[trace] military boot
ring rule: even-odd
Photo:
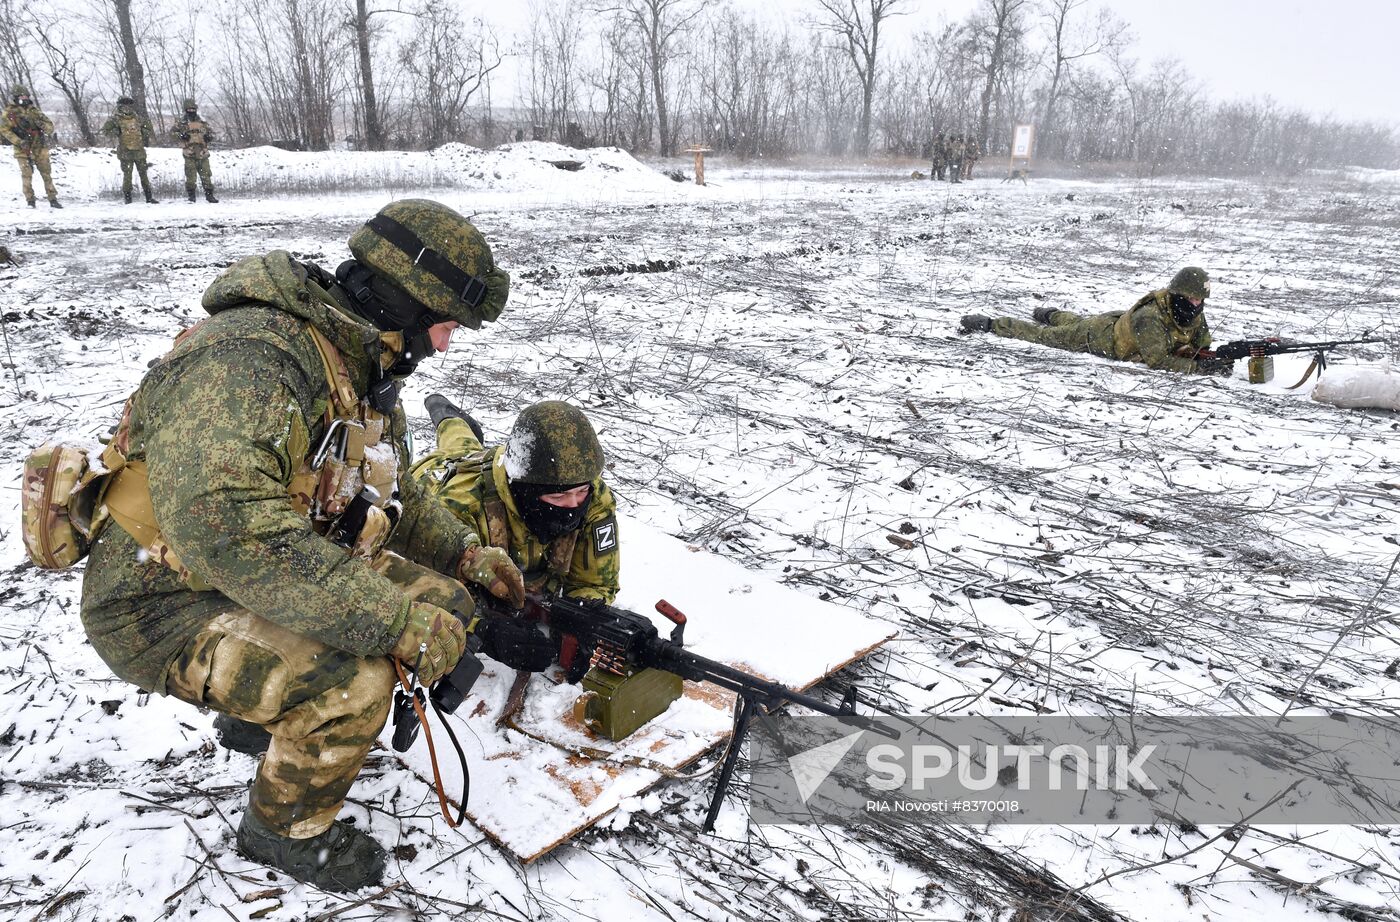
[[[960,322],[961,332],[966,333],[981,332],[983,333],[990,332],[992,328],[992,319],[983,315],[972,314],[963,316]]]
[[[218,203],[219,199],[215,195],[212,189],[206,187],[205,192],[205,198],[208,203]]]
[[[1059,309],[1047,306],[1041,306],[1033,309],[1032,316],[1034,321],[1043,325],[1051,325],[1053,316]]]
[[[128,189],[123,191],[123,196],[124,204],[128,204],[128,205],[132,203],[132,191]]]
[[[145,199],[146,203],[153,204],[160,203],[150,192],[146,192]]]
[[[219,744],[229,750],[255,756],[266,752],[271,741],[271,734],[262,726],[224,714],[219,714],[215,719],[213,725],[218,737]]]
[[[192,203],[196,202],[196,190],[193,188],[187,188],[187,193],[188,201]]]
[[[434,393],[425,398],[425,407],[430,415],[430,419],[435,430],[446,418],[457,418],[465,421],[479,442],[484,443],[484,431],[480,423],[459,407],[447,400],[443,395]]]
[[[336,821],[325,833],[306,839],[295,839],[281,835],[265,826],[249,807],[245,812],[236,835],[238,851],[245,857],[283,871],[296,880],[333,892],[347,892],[382,883],[386,860],[385,849],[369,835],[342,821]]]
[[[52,209],[62,209],[63,207],[56,197],[54,198],[50,198],[48,201]]]
[[[27,204],[29,208],[36,208],[36,200],[32,198],[27,199]]]

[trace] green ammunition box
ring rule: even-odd
[[[678,676],[659,669],[646,668],[626,677],[593,668],[584,677],[581,684],[585,690],[575,703],[574,717],[590,730],[612,741],[620,741],[668,709],[669,705],[682,695],[684,681]]]
[[[1249,358],[1248,369],[1248,379],[1250,383],[1255,384],[1267,383],[1274,378],[1274,363],[1273,356],[1257,356]]]

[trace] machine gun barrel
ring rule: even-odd
[[[1234,340],[1217,347],[1213,351],[1215,356],[1222,359],[1236,360],[1248,357],[1277,355],[1299,353],[1324,353],[1340,346],[1356,344],[1379,343],[1385,341],[1377,338],[1369,338],[1316,342],[1289,342],[1276,338]]]

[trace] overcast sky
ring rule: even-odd
[[[1169,55],[1182,59],[1216,100],[1270,95],[1281,103],[1319,114],[1331,112],[1346,119],[1369,119],[1400,125],[1400,0],[1095,0],[1089,6],[1107,6],[1129,23],[1137,37],[1136,54],[1146,62]],[[962,20],[982,0],[905,0],[911,14],[892,21],[889,35],[894,42],[923,29],[936,28],[943,20]],[[816,8],[815,0],[731,0],[734,6],[797,23]],[[523,33],[528,19],[524,0],[472,5],[505,32]],[[498,85],[497,102],[506,101]]]

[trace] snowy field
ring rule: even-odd
[[[709,188],[676,184],[619,154],[591,151],[577,174],[542,164],[554,154],[526,146],[436,164],[433,195],[475,218],[515,281],[503,322],[457,334],[451,353],[420,368],[405,397],[421,443],[431,438],[421,398],[437,389],[471,409],[499,439],[521,406],[549,396],[578,402],[598,425],[623,513],[784,584],[889,623],[897,640],[841,675],[888,708],[914,714],[1399,713],[1400,414],[1335,409],[1286,390],[1307,363],[1280,361],[1276,383],[1182,377],[994,338],[956,336],[957,317],[971,311],[1024,316],[1041,303],[1087,312],[1122,308],[1190,263],[1215,277],[1207,312],[1216,337],[1400,338],[1400,180],[1374,170],[1265,181],[917,183],[895,168],[820,173],[709,167]],[[749,825],[738,784],[712,837],[698,833],[711,780],[666,782],[551,856],[523,868],[474,829],[447,830],[421,782],[376,750],[346,810],[394,850],[386,889],[339,898],[293,884],[237,857],[231,845],[254,760],[214,746],[210,715],[116,682],[84,641],[77,613],[81,571],[45,575],[25,564],[18,532],[19,466],[30,449],[61,432],[92,438],[106,430],[149,361],[195,318],[202,289],[235,259],[279,247],[334,269],[350,232],[392,193],[226,195],[222,203],[113,204],[113,163],[89,153],[62,164],[63,212],[24,209],[12,160],[0,162],[0,238],[23,262],[0,270],[4,334],[0,506],[0,919],[520,919],[1225,920],[1400,919],[1400,827],[1081,826],[824,829]],[[352,189],[388,168],[384,156],[252,153],[238,169],[348,175]],[[1392,345],[1342,351],[1338,365],[1397,359]],[[215,155],[215,180],[236,165]]]

